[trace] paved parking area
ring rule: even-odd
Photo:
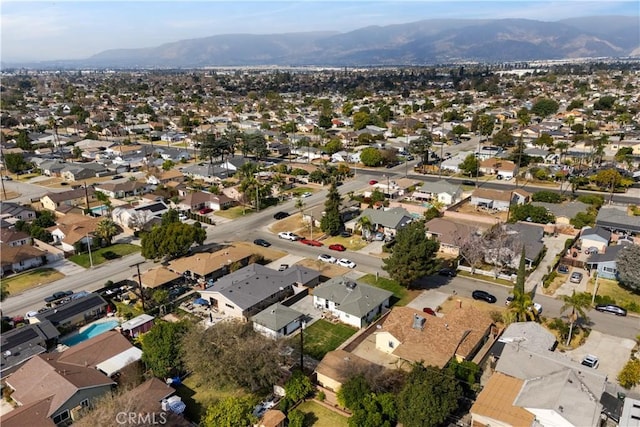
[[[607,375],[609,381],[615,382],[618,374],[629,359],[631,352],[635,345],[633,340],[618,337],[601,333],[602,332],[592,330],[584,345],[574,350],[565,352],[575,361],[580,363],[586,354],[590,354],[598,357],[599,361],[598,371]]]
[[[425,290],[419,295],[410,302],[407,306],[420,311],[425,307],[431,308],[435,311],[437,307],[442,305],[452,294],[442,292],[435,290]]]

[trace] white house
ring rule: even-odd
[[[275,339],[288,336],[293,332],[300,328],[304,314],[299,312],[294,309],[276,302],[251,318],[254,330],[267,337]]]

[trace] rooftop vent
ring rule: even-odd
[[[356,288],[357,284],[354,282],[349,281],[345,283],[345,285],[348,290],[352,290]]]
[[[415,314],[413,319],[413,323],[412,328],[415,329],[423,330],[426,320],[425,318],[417,314]]]

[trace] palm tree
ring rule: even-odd
[[[95,235],[106,241],[108,245],[110,245],[113,237],[117,235],[119,231],[117,226],[114,221],[108,218],[106,218],[97,223],[95,231]]]
[[[373,224],[368,216],[361,216],[358,220],[356,224],[356,228],[361,230],[363,238],[368,239],[371,232],[373,228]]]
[[[527,293],[515,294],[513,298],[509,304],[506,316],[507,323],[531,321],[536,320],[538,313],[532,307],[533,304],[531,296]]]
[[[561,299],[564,303],[561,309],[561,313],[571,308],[571,313],[569,317],[570,327],[566,345],[569,345],[572,337],[573,327],[579,316],[584,318],[586,315],[584,310],[590,306],[590,299],[585,293],[576,294],[575,289],[571,295],[561,295]]]

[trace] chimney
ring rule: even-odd
[[[414,314],[412,328],[415,329],[419,330],[423,330],[426,322],[425,318],[417,314]]]

